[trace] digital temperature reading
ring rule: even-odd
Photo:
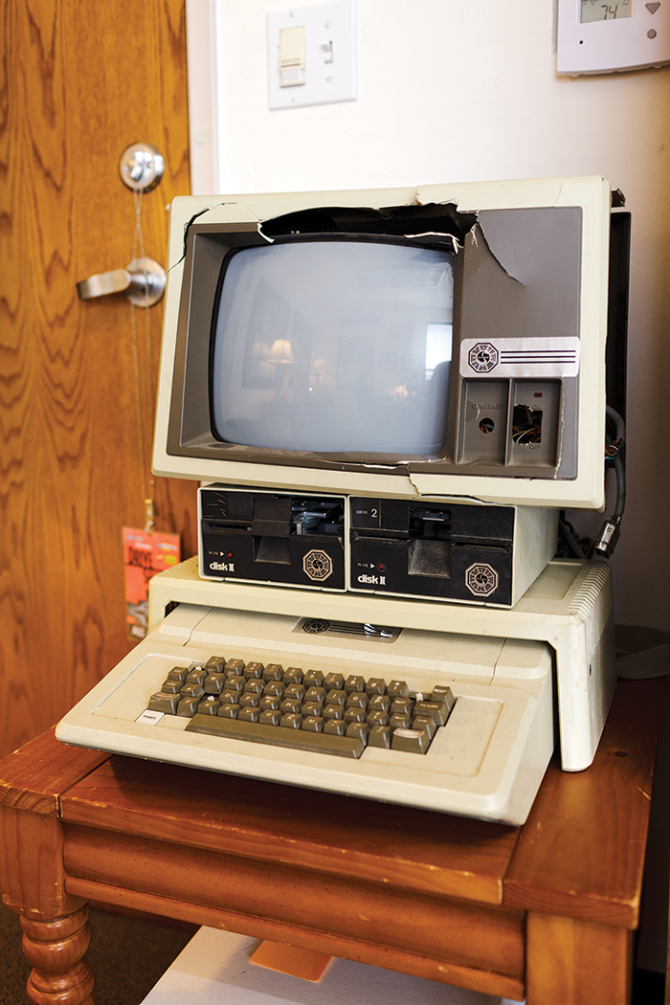
[[[630,17],[632,12],[631,5],[631,0],[618,0],[618,2],[604,3],[600,0],[581,0],[581,23],[586,23]]]

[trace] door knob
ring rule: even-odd
[[[149,258],[141,258],[132,260],[126,268],[95,275],[78,283],[77,288],[80,299],[86,300],[124,291],[128,300],[136,306],[150,307],[159,302],[163,295],[166,282],[166,274],[162,267],[155,261]]]

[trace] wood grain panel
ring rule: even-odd
[[[350,877],[334,876],[293,867],[200,850],[161,841],[65,825],[64,861],[68,890],[74,878],[222,910],[241,919],[261,919],[401,951],[467,967],[475,967],[520,979],[524,969],[523,912],[419,894],[410,894],[389,884],[376,884],[353,872]]]
[[[632,933],[627,930],[576,919],[529,913],[527,927],[527,994],[526,1005],[572,1005],[629,1005],[631,990],[632,958]]]
[[[184,0],[117,0],[112,4],[73,4],[63,0],[1,0],[4,55],[0,67],[0,516],[0,754],[12,749],[51,725],[129,650],[125,629],[121,535],[122,525],[144,526],[144,517],[128,302],[121,296],[83,303],[76,296],[76,282],[92,274],[127,265],[132,256],[135,210],[133,196],[118,177],[118,161],[123,148],[136,139],[154,142],[165,156],[166,173],[160,186],[141,200],[146,253],[165,264],[167,223],[166,205],[174,195],[188,193]],[[182,533],[185,556],[196,551],[194,484],[161,480],[156,485],[157,529]],[[162,307],[149,311],[152,382],[156,379]],[[145,314],[137,310],[137,324],[143,345]],[[144,400],[146,425],[153,405]]]
[[[74,895],[114,905],[123,910],[135,910],[153,913],[190,923],[201,924],[263,939],[267,939],[371,965],[405,973],[514,1000],[523,1000],[525,991],[523,979],[511,977],[483,969],[464,967],[443,959],[431,959],[425,954],[415,955],[403,950],[394,950],[384,946],[359,942],[345,936],[336,936],[262,918],[249,918],[221,909],[192,904],[169,897],[125,889],[78,878],[68,877],[66,883],[67,890]]]
[[[665,679],[644,682],[620,681],[593,765],[582,773],[564,774],[555,763],[550,766],[527,822],[521,832],[517,851],[504,884],[504,904],[631,928],[638,924],[642,876],[648,824],[654,763]]]
[[[115,756],[72,788],[62,798],[63,820],[148,837],[160,834],[163,839],[203,849],[216,850],[346,875],[353,871],[378,882],[388,882],[413,890],[497,904],[501,902],[502,880],[512,858],[518,832],[517,828],[296,788],[249,779]]]

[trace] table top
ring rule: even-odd
[[[519,828],[314,791],[63,746],[48,732],[0,761],[0,808],[23,809],[42,816],[58,816],[75,836],[81,828],[168,842],[184,851],[213,852],[335,876],[359,875],[368,882],[407,891],[520,910],[532,909],[629,928],[637,926],[654,758],[664,681],[621,682],[594,763],[587,771],[572,775],[561,771],[557,762],[551,763],[527,823]]]

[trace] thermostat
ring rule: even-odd
[[[558,50],[557,69],[559,74],[573,74],[602,73],[660,66],[670,62],[670,0],[608,0],[558,0]]]

